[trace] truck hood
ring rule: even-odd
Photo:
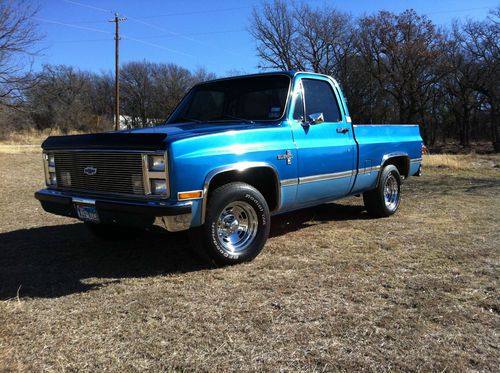
[[[229,122],[219,123],[191,123],[182,123],[137,129],[114,132],[79,135],[57,136],[52,136],[46,139],[42,145],[42,149],[104,149],[141,150],[156,150],[165,149],[167,144],[177,139],[231,131],[255,128],[256,124],[245,124]]]
[[[185,123],[179,123],[136,129],[125,131],[120,131],[123,133],[129,133],[133,134],[144,133],[158,133],[167,135],[168,142],[172,141],[176,139],[215,133],[222,132],[246,129],[254,128],[256,124],[226,122],[210,123],[200,123],[189,122]]]

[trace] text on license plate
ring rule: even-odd
[[[85,221],[94,222],[98,223],[100,221],[99,218],[96,207],[94,206],[88,205],[76,204],[74,205],[78,218]]]

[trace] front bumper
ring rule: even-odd
[[[160,224],[169,231],[173,232],[185,230],[190,228],[192,216],[192,202],[153,201],[117,200],[105,197],[90,197],[47,189],[43,189],[35,193],[35,198],[39,200],[44,210],[50,213],[63,216],[78,218],[74,207],[74,203],[79,203],[95,205],[97,211],[101,222],[107,224],[114,224],[140,226],[146,227],[155,224]]]

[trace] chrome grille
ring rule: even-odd
[[[55,165],[58,188],[71,190],[101,193],[130,194],[141,195],[145,194],[144,186],[142,154],[138,153],[116,152],[81,152],[77,151],[67,152],[62,151],[54,153],[55,159]]]

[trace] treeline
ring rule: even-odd
[[[100,131],[113,129],[114,116],[114,76],[111,72],[100,74],[79,70],[71,66],[61,65],[45,65],[42,71],[33,77],[35,83],[24,89],[22,100],[17,105],[3,108],[2,125],[3,131],[26,129],[44,130],[50,128],[56,129],[64,133],[72,131]],[[121,68],[120,82],[121,86],[121,97],[122,123],[131,128],[157,124],[163,121],[190,87],[198,82],[213,78],[213,74],[208,73],[202,69],[193,72],[174,64],[143,62],[126,62]]]
[[[312,71],[334,76],[340,83],[345,93],[354,123],[419,123],[425,142],[430,146],[452,140],[467,148],[475,141],[490,141],[500,152],[500,45],[500,6],[492,10],[484,20],[468,20],[462,23],[456,22],[447,28],[438,27],[427,17],[410,10],[397,14],[385,11],[359,18],[327,6],[317,8],[284,0],[274,0],[254,9],[250,21],[250,32],[255,40],[262,69]],[[62,65],[47,65],[37,72],[30,70],[33,60],[38,54],[36,48],[39,40],[35,22],[37,11],[28,0],[0,0],[0,114],[0,135],[21,129],[56,129],[63,132],[111,130],[114,117],[114,75],[110,72],[97,74]],[[153,125],[164,120],[192,84],[215,77],[204,70],[190,71],[178,65],[139,61],[123,64],[121,68],[121,112],[128,127]]]
[[[346,96],[354,123],[419,123],[425,142],[431,146],[438,142],[455,140],[467,148],[474,141],[487,140],[493,143],[496,151],[500,151],[499,103],[500,97],[500,7],[492,10],[487,18],[481,21],[454,22],[448,29],[437,27],[428,17],[417,14],[414,10],[407,10],[399,14],[383,11],[373,15],[357,18],[331,7],[312,8],[308,5],[295,4],[284,0],[275,0],[255,9],[252,18],[251,32],[257,43],[257,53],[261,60],[264,68],[313,71],[334,76],[340,83]]]
[[[6,138],[12,132],[23,130],[44,130],[51,129],[62,132],[81,131],[104,131],[113,129],[115,84],[112,72],[95,73],[64,65],[44,65],[40,72],[32,69],[34,61],[41,54],[37,48],[40,38],[36,22],[39,9],[29,0],[0,0],[0,138]],[[139,127],[156,124],[164,121],[177,103],[190,87],[201,81],[214,78],[214,74],[209,73],[202,69],[192,71],[172,63],[153,63],[145,61],[123,63],[120,74],[122,123],[129,127]]]

